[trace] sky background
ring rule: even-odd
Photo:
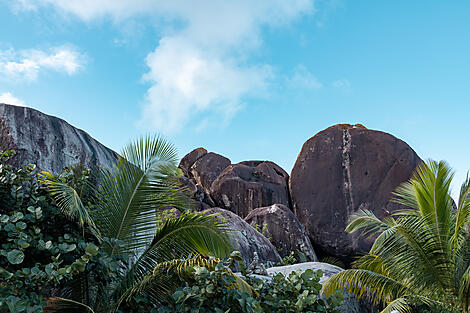
[[[234,162],[252,159],[272,160],[290,172],[303,143],[319,131],[337,123],[360,123],[369,128],[388,132],[405,141],[424,159],[446,159],[456,170],[456,181],[460,184],[470,166],[470,78],[470,1],[404,0],[385,1],[295,0],[182,1],[134,0],[0,0],[0,102],[29,106],[64,119],[116,151],[141,134],[159,132],[174,142],[182,156],[199,145],[228,157]]]

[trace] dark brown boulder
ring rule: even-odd
[[[366,252],[370,247],[373,240],[366,240],[358,234],[350,235],[344,232],[349,216],[359,209],[368,209],[373,211],[379,218],[383,218],[401,206],[391,202],[391,193],[400,184],[408,179],[421,160],[408,144],[387,133],[367,129],[361,125],[335,125],[320,132],[306,142],[303,146],[292,171],[289,184],[294,213],[308,233],[317,253],[332,255],[348,261],[359,252]]]
[[[217,218],[222,220],[228,223],[228,227],[230,230],[229,235],[231,239],[232,249],[240,251],[246,265],[250,264],[253,258],[255,252],[257,252],[259,258],[259,262],[265,264],[269,267],[281,262],[281,258],[275,247],[271,244],[269,240],[241,218],[233,213],[229,211],[219,208],[211,208],[203,211],[203,214],[218,214]]]
[[[231,161],[227,158],[221,155],[211,152],[199,157],[190,168],[191,176],[193,178],[197,185],[200,185],[206,193],[210,193],[210,189],[213,182],[225,168],[231,164]]]
[[[97,166],[104,168],[111,169],[119,157],[117,153],[101,144],[84,131],[76,128],[65,121],[59,118],[45,114],[35,109],[4,104],[0,103],[0,151],[9,150],[15,150],[16,154],[11,161],[12,166],[19,167],[31,163],[36,164],[41,170],[49,170],[59,174],[66,166],[79,164],[91,168]]]
[[[289,208],[281,204],[274,204],[273,206],[257,208],[250,212],[245,219],[249,224],[261,231],[264,236],[269,238],[270,240],[277,249],[281,257],[287,257],[292,250],[299,260],[297,251],[301,252],[311,261],[318,261],[314,251],[313,247],[307,234],[303,227]]]
[[[184,156],[181,160],[179,164],[179,167],[183,172],[186,177],[191,178],[191,173],[190,169],[191,167],[198,159],[207,154],[207,150],[202,147],[200,147],[193,150]]]
[[[251,210],[260,207],[268,206],[277,203],[289,206],[288,183],[288,174],[280,167],[274,163],[269,161],[246,161],[237,164],[233,164],[227,167],[212,184],[211,195],[217,205],[233,212],[243,218],[248,215]]]

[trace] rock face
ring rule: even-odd
[[[221,155],[211,152],[203,155],[196,160],[193,164],[190,169],[191,175],[194,179],[196,183],[201,186],[206,193],[210,193],[211,186],[214,181],[226,167],[230,165],[231,161],[227,158]]]
[[[117,153],[101,144],[85,132],[72,126],[63,120],[40,112],[31,108],[14,106],[0,103],[0,151],[12,149],[18,152],[11,161],[13,166],[20,166],[30,163],[35,163],[40,169],[51,170],[56,173],[61,172],[64,167],[81,163],[87,167],[99,166],[105,168],[111,168],[119,157]]]
[[[233,212],[239,216],[244,217],[248,215],[250,211],[256,208],[271,205],[277,203],[289,206],[288,181],[289,176],[283,169],[274,163],[269,161],[247,161],[236,164],[229,165],[212,184],[211,193],[212,197],[217,205]]]
[[[254,227],[258,225],[258,229],[263,229],[262,233],[271,240],[273,244],[278,250],[281,257],[288,256],[292,250],[298,256],[297,250],[301,252],[311,261],[318,261],[309,238],[303,227],[289,208],[281,204],[274,204],[273,206],[257,208],[250,212],[244,220]]]
[[[191,178],[191,170],[190,172],[191,167],[198,159],[207,154],[207,150],[201,147],[195,149],[183,157],[180,162],[179,167],[183,172],[186,177]]]
[[[292,265],[267,268],[268,275],[273,276],[281,272],[285,276],[287,276],[294,271],[305,271],[309,269],[317,270],[321,270],[323,272],[323,276],[320,280],[321,285],[328,279],[332,276],[344,270],[339,267],[327,263],[317,262],[309,262],[305,263],[301,263]],[[345,299],[339,308],[338,308],[341,313],[368,313],[377,312],[376,308],[369,304],[358,300],[357,299],[347,295],[345,295]]]
[[[417,154],[404,142],[387,133],[367,129],[361,125],[335,125],[315,135],[304,144],[292,171],[289,184],[294,213],[305,228],[317,252],[339,257],[347,261],[358,252],[368,251],[373,241],[361,238],[357,235],[352,236],[344,232],[349,216],[359,209],[368,209],[373,211],[379,218],[383,218],[401,206],[390,201],[392,192],[401,183],[409,179],[413,171],[421,161]]]
[[[275,247],[269,242],[269,240],[238,216],[231,212],[220,208],[212,208],[203,211],[203,214],[218,214],[217,218],[218,218],[228,223],[230,231],[231,242],[233,250],[239,250],[247,266],[253,260],[254,252],[257,252],[259,258],[259,262],[268,265],[266,266],[271,266],[281,261],[281,258]]]

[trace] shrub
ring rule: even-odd
[[[299,312],[338,312],[335,308],[343,301],[343,295],[339,292],[325,300],[318,297],[322,286],[319,282],[323,274],[321,271],[308,270],[304,272],[293,272],[287,278],[281,274],[275,275],[271,282],[250,278],[246,281],[252,286],[251,294],[236,287],[236,282],[232,273],[223,263],[219,263],[212,272],[204,267],[194,267],[194,281],[180,286],[166,305],[154,311],[159,313],[180,312],[228,312],[235,313],[268,312],[290,313]]]
[[[61,296],[81,293],[90,295],[87,286],[74,286],[68,285],[72,278],[81,275],[86,271],[92,271],[96,274],[92,279],[104,282],[113,278],[118,264],[99,251],[98,243],[80,229],[76,223],[65,219],[60,210],[54,205],[54,201],[41,189],[37,178],[38,170],[34,165],[29,165],[21,169],[16,170],[5,163],[15,152],[8,151],[0,154],[0,310],[8,310],[12,312],[42,312],[46,297],[53,296]],[[63,177],[70,177],[71,169]]]

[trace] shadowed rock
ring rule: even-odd
[[[183,171],[184,175],[189,178],[193,178],[192,177],[190,169],[191,167],[198,159],[207,154],[207,150],[202,147],[200,147],[193,150],[182,158],[179,164],[179,168]]]
[[[215,179],[219,176],[226,167],[231,163],[229,159],[221,155],[211,152],[202,156],[196,160],[190,168],[191,176],[195,181],[197,185],[200,185],[206,193],[210,194],[210,188]]]
[[[368,209],[373,211],[380,219],[401,207],[391,201],[391,193],[400,184],[409,179],[415,168],[421,161],[417,154],[403,141],[387,133],[367,129],[361,125],[336,125],[320,132],[306,142],[303,146],[292,171],[289,184],[294,213],[308,233],[317,253],[332,255],[348,261],[359,252],[369,251],[373,239],[365,239],[358,234],[349,235],[344,231],[349,217],[359,209]]]
[[[271,205],[273,206],[257,208],[250,212],[244,220],[259,230],[261,229],[263,234],[270,239],[270,240],[277,249],[282,258],[289,255],[292,250],[298,258],[298,251],[302,252],[310,261],[318,261],[311,243],[303,227],[288,207],[280,204]]]
[[[65,121],[56,117],[45,114],[35,109],[4,104],[0,104],[0,151],[12,149],[18,153],[11,159],[11,164],[17,167],[30,163],[36,164],[40,169],[51,170],[56,173],[60,172],[67,166],[81,163],[86,167],[98,166],[111,169],[120,155],[101,144],[85,132],[74,127]]]
[[[288,183],[288,175],[283,169],[273,162],[267,161],[247,161],[236,164],[229,165],[219,176],[212,185],[211,190],[211,195],[217,205],[233,212],[243,218],[248,215],[250,211],[256,208],[271,205],[277,203],[289,206]]]
[[[233,213],[229,211],[219,208],[211,208],[203,211],[203,214],[218,214],[217,218],[228,223],[228,227],[231,231],[229,233],[233,250],[239,250],[247,266],[253,260],[254,252],[257,252],[259,258],[259,262],[268,265],[266,266],[271,266],[281,261],[281,258],[276,249],[269,241],[269,240],[241,218]]]

